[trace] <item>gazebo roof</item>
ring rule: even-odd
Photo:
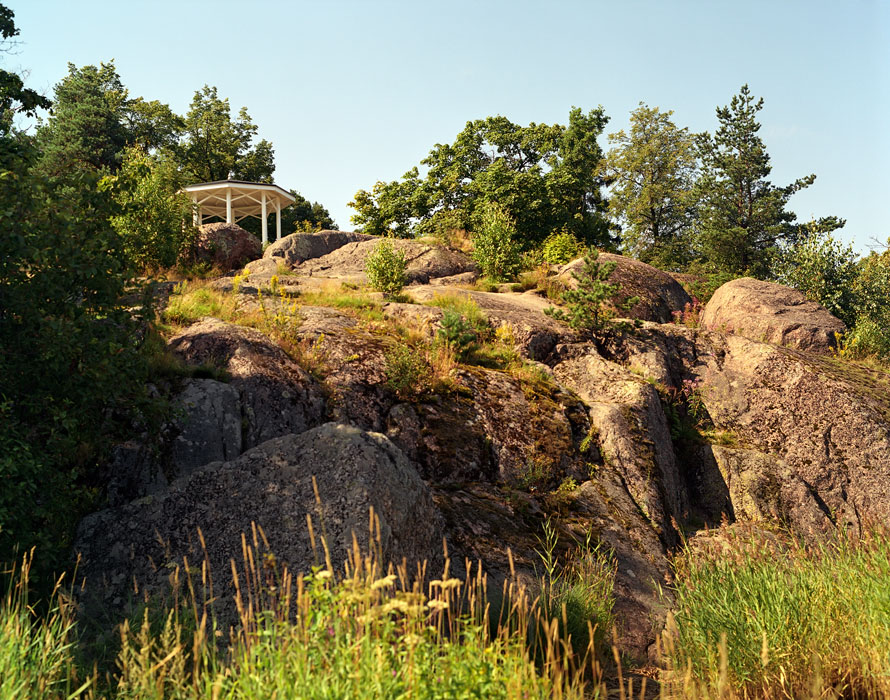
[[[231,205],[236,222],[249,216],[261,217],[263,195],[271,211],[291,205],[295,202],[295,196],[278,185],[235,180],[221,180],[217,181],[193,184],[183,188],[184,192],[189,193],[200,209],[203,216],[214,216],[226,219],[228,194],[231,193]]]

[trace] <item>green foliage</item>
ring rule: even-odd
[[[745,84],[727,107],[717,108],[717,115],[720,125],[714,137],[703,137],[700,141],[704,172],[696,188],[701,203],[699,224],[701,254],[720,271],[764,277],[768,274],[780,243],[793,243],[801,234],[802,227],[795,223],[797,216],[786,208],[790,196],[815,182],[815,175],[809,175],[783,187],[776,187],[767,179],[771,171],[770,158],[758,133],[761,126],[755,118],[763,106],[763,99],[756,100]],[[829,232],[843,226],[845,222],[835,217],[824,217],[813,223],[819,232]]]
[[[856,316],[855,327],[844,337],[842,350],[845,355],[856,358],[875,357],[882,359],[890,358],[890,251],[886,250],[881,253],[873,252],[859,263],[859,273],[853,284],[853,294],[855,302]]]
[[[429,387],[432,377],[431,367],[422,353],[418,353],[417,349],[405,345],[401,345],[385,353],[385,371],[387,379],[387,386],[401,398],[407,398],[422,393]]]
[[[574,107],[570,112],[568,126],[531,123],[525,128],[499,116],[469,122],[452,144],[437,144],[420,164],[427,168],[423,178],[416,166],[398,181],[376,183],[371,191],[360,190],[349,205],[357,211],[351,221],[368,233],[408,236],[440,228],[467,229],[480,218],[487,202],[498,202],[515,223],[516,239],[524,248],[540,244],[544,233],[565,227],[583,241],[604,243],[609,239],[608,227],[602,215],[601,180],[595,171],[602,152],[596,140],[608,120],[601,108],[585,113]]]
[[[551,233],[544,242],[542,248],[542,255],[543,259],[546,263],[559,265],[567,263],[575,259],[581,255],[584,250],[583,244],[571,233],[564,229],[557,232]],[[527,266],[527,261],[523,266]]]
[[[495,203],[488,203],[482,211],[479,224],[473,236],[474,249],[472,254],[474,261],[478,264],[484,275],[495,282],[508,281],[516,277],[522,266],[520,249],[515,240],[516,230],[514,221],[505,210]]]
[[[569,289],[561,292],[561,301],[567,306],[567,310],[549,307],[543,311],[558,320],[566,321],[569,326],[577,330],[595,333],[601,332],[616,313],[609,303],[619,290],[619,285],[607,282],[617,264],[613,262],[598,263],[599,252],[594,249],[584,259],[583,268],[572,273],[578,284],[576,289]],[[624,306],[630,309],[638,300],[635,296],[625,301]]]
[[[474,347],[478,339],[471,323],[461,314],[454,310],[446,309],[440,322],[440,326],[437,332],[437,340],[444,345],[452,350],[456,358],[460,360],[466,358]]]
[[[825,697],[818,691],[836,684],[850,697],[884,697],[890,690],[887,674],[890,631],[887,621],[890,599],[886,583],[890,578],[890,542],[885,533],[867,533],[855,543],[841,534],[830,544],[807,547],[786,538],[743,531],[738,534],[728,533],[731,547],[717,547],[695,553],[687,551],[677,564],[675,625],[669,625],[667,650],[670,663],[680,677],[688,668],[705,689],[713,691],[721,685],[732,687],[743,697],[768,696],[765,691],[781,687],[785,697]],[[664,681],[683,681],[668,676]]]
[[[851,245],[844,246],[830,235],[823,235],[814,226],[807,234],[784,251],[776,266],[776,275],[779,282],[803,292],[808,298],[821,304],[830,312],[851,326],[855,323],[857,308],[854,285],[859,273],[856,256]]]
[[[403,252],[395,249],[391,241],[385,239],[380,241],[373,251],[367,256],[365,270],[370,286],[374,289],[383,293],[385,297],[390,297],[399,293],[406,283],[405,273],[407,268],[407,262]]]
[[[695,214],[694,186],[698,172],[698,161],[695,149],[695,137],[685,128],[679,129],[671,120],[672,111],[664,112],[641,103],[631,114],[631,127],[629,135],[623,131],[608,135],[612,147],[599,166],[611,189],[608,212],[623,225],[622,245],[629,254],[645,262],[675,270],[689,261],[692,255],[690,230]]]
[[[71,171],[90,170],[116,170],[121,164],[122,152],[127,143],[128,135],[123,123],[127,100],[127,93],[112,61],[98,67],[90,65],[78,69],[74,64],[68,63],[68,75],[56,85],[53,112],[48,121],[40,126],[36,134],[42,151],[41,166],[45,173],[54,177],[67,176]]]
[[[35,170],[36,154],[25,136],[0,132],[0,216],[8,233],[0,238],[0,403],[3,407],[3,480],[8,486],[7,476],[21,480],[0,496],[4,519],[0,539],[0,562],[9,562],[17,548],[23,551],[38,543],[43,546],[41,561],[47,568],[34,573],[41,584],[49,583],[51,568],[66,563],[74,524],[91,504],[88,486],[102,449],[123,418],[146,406],[144,388],[147,366],[141,344],[143,321],[125,308],[121,301],[131,275],[118,234],[107,224],[114,207],[108,192],[99,189],[99,175],[88,171],[67,174],[65,185],[46,179]],[[22,497],[32,507],[22,508]]]
[[[110,183],[121,212],[110,219],[123,242],[125,252],[137,269],[172,267],[189,247],[195,234],[192,219],[191,203],[187,195],[178,192],[183,183],[176,165],[166,156],[150,157],[138,148],[127,150],[120,172]]]
[[[184,170],[186,177],[195,182],[225,180],[231,174],[235,179],[258,182],[271,182],[274,169],[274,152],[271,144],[265,140],[253,143],[258,130],[252,121],[245,106],[241,108],[236,119],[232,118],[228,99],[220,99],[216,87],[205,86],[202,90],[196,91],[189,110],[184,119],[184,141],[176,146],[177,159]]]
[[[327,209],[318,202],[311,202],[294,190],[289,190],[295,198],[295,203],[281,211],[281,219],[282,235],[288,235],[295,232],[311,232],[323,230],[335,230],[337,226]],[[270,233],[274,231],[274,227],[270,227]]]

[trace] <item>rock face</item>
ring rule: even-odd
[[[668,274],[649,265],[633,259],[610,253],[599,253],[598,262],[614,262],[616,266],[608,281],[621,286],[613,301],[619,309],[619,316],[623,317],[663,323],[670,323],[673,319],[673,313],[684,309],[685,305],[693,301],[680,284]],[[582,258],[563,265],[557,277],[568,286],[573,288],[578,285],[571,272],[582,269],[584,263]],[[623,310],[624,303],[631,297],[638,297],[639,301],[629,310]]]
[[[176,476],[184,476],[209,462],[232,460],[242,453],[242,430],[240,394],[234,386],[210,379],[190,379],[174,402],[174,414],[177,418],[178,434],[171,445],[172,459]]]
[[[319,542],[317,555],[313,553],[306,516],[312,516],[317,538],[325,531],[334,567],[341,570],[352,547],[352,533],[367,552],[370,507],[379,519],[381,553],[384,560],[437,561],[441,558],[442,520],[433,506],[430,492],[403,454],[385,436],[330,422],[299,435],[289,435],[263,443],[230,462],[215,462],[173,483],[166,492],[114,509],[98,512],[82,520],[75,548],[84,556],[81,572],[90,584],[84,604],[89,608],[112,608],[124,612],[136,581],[144,593],[163,592],[173,566],[181,566],[186,556],[191,566],[199,566],[204,557],[197,533],[201,528],[219,602],[217,609],[223,620],[231,620],[233,610],[230,560],[234,559],[243,578],[242,533],[250,535],[254,523],[262,529],[277,560],[295,573],[325,559]],[[316,478],[321,504],[315,503],[312,478]]]
[[[426,245],[403,239],[391,239],[392,247],[405,255],[408,264],[406,275],[409,284],[416,283],[427,284],[431,279],[447,277],[475,270],[475,264],[463,253],[443,247]],[[376,238],[343,245],[327,255],[306,261],[300,267],[300,274],[326,277],[364,283],[366,279],[364,271],[368,255],[374,250],[382,239]]]
[[[802,506],[814,501],[832,522],[860,527],[870,522],[885,522],[890,508],[890,377],[882,372],[817,355],[756,342],[738,336],[711,334],[699,338],[701,397],[716,427],[733,432],[742,444],[770,456],[773,466],[769,471],[748,461],[745,472],[756,471],[758,481],[783,481],[776,503],[789,501],[784,492],[791,484],[789,474],[803,486],[804,496],[792,500]],[[810,513],[796,522],[794,507],[782,516],[804,532],[813,528]]]
[[[810,301],[800,292],[781,285],[749,278],[742,278],[728,282],[717,289],[703,311],[701,322],[702,327],[722,330],[744,336],[750,339],[816,352],[828,352],[837,345],[836,335],[846,330],[846,325],[817,303]]]
[[[209,263],[224,270],[240,269],[247,263],[262,257],[262,243],[254,236],[236,224],[218,223],[201,225],[194,247],[194,255],[197,260]]]
[[[231,386],[239,392],[243,422],[243,448],[250,448],[272,438],[303,431],[322,422],[325,408],[323,393],[319,384],[275,343],[258,331],[207,318],[190,327],[169,341],[169,347],[186,362],[194,365],[211,364],[225,370],[231,377]]]
[[[317,233],[297,233],[286,236],[268,246],[263,255],[264,259],[272,258],[280,260],[289,267],[294,267],[306,261],[324,256],[349,243],[371,240],[373,237],[365,234],[350,232],[325,230]]]

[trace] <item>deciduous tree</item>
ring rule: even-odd
[[[680,267],[689,261],[691,254],[691,231],[695,210],[693,191],[699,166],[695,150],[695,137],[685,128],[678,128],[671,119],[672,111],[664,112],[641,103],[631,114],[631,126],[628,134],[623,130],[608,136],[612,147],[599,166],[610,187],[609,212],[622,226],[622,244],[626,251],[643,261],[671,268]]]

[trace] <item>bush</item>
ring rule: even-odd
[[[126,255],[137,269],[173,267],[193,241],[196,231],[192,224],[191,203],[186,195],[178,192],[181,185],[181,176],[174,163],[168,160],[153,158],[135,148],[128,151],[118,175],[107,179],[105,184],[112,188],[115,200],[122,212],[111,218],[111,223],[121,237]]]
[[[551,233],[544,242],[542,248],[543,258],[547,263],[556,265],[568,263],[580,256],[584,249],[583,244],[571,233],[564,229],[558,232]]]
[[[409,346],[402,345],[393,349],[385,354],[385,371],[387,379],[386,385],[402,399],[422,393],[430,384],[432,371],[424,356]]]
[[[811,230],[808,235],[784,251],[776,267],[776,275],[779,282],[803,292],[808,298],[821,304],[829,311],[849,325],[855,323],[856,309],[856,300],[854,292],[854,283],[859,273],[854,252],[851,245],[843,246],[831,236]]]
[[[514,220],[496,203],[488,203],[483,210],[480,225],[473,236],[474,248],[472,256],[485,276],[496,282],[508,281],[514,279],[522,269],[522,259],[519,246],[515,241],[516,229]]]
[[[403,252],[394,249],[391,241],[383,239],[376,247],[367,258],[365,269],[369,283],[372,288],[383,293],[385,297],[390,297],[399,293],[403,288],[406,282],[405,273],[408,265]]]

